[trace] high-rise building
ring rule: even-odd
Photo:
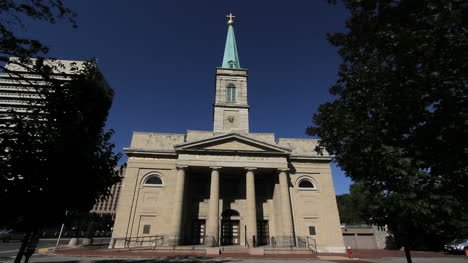
[[[19,114],[28,115],[34,109],[40,109],[44,98],[41,94],[41,88],[47,88],[48,83],[38,74],[30,70],[36,59],[31,59],[30,63],[22,63],[18,58],[12,57],[6,65],[3,73],[0,73],[0,128],[4,127],[9,118],[14,114]],[[84,68],[85,61],[65,60],[47,60],[43,63],[54,68],[50,77],[65,81],[70,80],[72,75],[77,74]],[[97,203],[91,211],[100,214],[110,214],[114,215],[121,186],[120,182],[112,186],[110,195],[104,200]]]
[[[18,58],[12,57],[6,65],[3,73],[0,73],[0,128],[10,117],[13,110],[15,114],[28,114],[35,108],[41,108],[43,97],[40,93],[37,87],[44,87],[49,84],[38,74],[34,73],[29,69],[33,66],[27,64],[21,63]],[[45,64],[54,67],[51,77],[58,79],[65,80],[69,79],[72,74],[77,74],[79,70],[83,68],[85,61],[59,60],[46,60]],[[30,62],[35,63],[34,58]]]
[[[116,210],[118,201],[119,199],[121,187],[121,182],[118,182],[111,187],[110,191],[110,195],[109,195],[104,199],[99,201],[95,204],[90,212],[93,213],[101,214],[101,215],[105,214],[109,214],[115,217]]]

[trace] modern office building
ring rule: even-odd
[[[95,213],[103,215],[105,214],[109,214],[115,217],[115,215],[120,194],[121,186],[122,182],[118,182],[111,187],[110,191],[110,195],[106,198],[97,202],[93,207],[91,211],[89,212],[94,213]]]
[[[12,114],[28,114],[35,108],[40,108],[42,103],[43,98],[40,94],[38,87],[45,87],[49,84],[39,75],[34,73],[30,70],[31,65],[21,63],[18,58],[12,57],[6,65],[3,73],[0,73],[0,127],[10,118]],[[49,60],[44,63],[51,66],[56,66],[52,78],[67,80],[72,75],[77,73],[80,69],[82,69],[85,62],[83,61],[61,60]],[[31,63],[36,62],[32,58]]]

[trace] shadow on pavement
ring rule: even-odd
[[[172,257],[157,258],[135,259],[118,259],[114,258],[102,259],[97,259],[83,258],[83,260],[71,259],[59,259],[50,261],[56,263],[80,263],[84,262],[101,263],[125,263],[129,262],[140,263],[161,263],[165,262],[170,263],[232,263],[242,261],[237,259],[216,259],[207,257],[185,256],[170,256]],[[31,263],[36,262],[33,257]],[[39,260],[38,262],[47,262],[45,261]],[[4,261],[0,261],[0,263]]]
[[[233,259],[216,259],[205,257],[183,256],[173,256],[169,257],[149,259],[140,259],[142,260],[134,259],[123,259],[101,260],[97,260],[92,263],[105,263],[109,262],[122,263],[126,262],[149,263],[159,263],[157,262],[180,263],[185,262],[185,263],[189,262],[194,263],[202,263],[200,262],[207,263],[223,263],[234,262],[238,262],[241,260]]]

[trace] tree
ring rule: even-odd
[[[371,198],[368,191],[363,184],[355,183],[350,186],[350,194],[337,195],[337,204],[339,212],[340,218],[340,222],[343,224],[365,224],[370,222],[368,211],[369,204]]]
[[[337,97],[335,101],[321,105],[313,117],[314,125],[306,131],[311,135],[321,136],[321,146],[336,156],[336,160],[349,177],[366,185],[373,197],[370,209],[372,222],[381,226],[387,225],[395,234],[395,238],[404,245],[408,262],[411,262],[410,252],[415,234],[429,231],[438,235],[442,240],[466,233],[467,213],[466,203],[468,199],[467,160],[467,93],[468,67],[466,53],[468,46],[466,22],[468,5],[463,0],[427,0],[421,1],[399,0],[342,0],[351,15],[346,24],[347,32],[328,35],[328,40],[336,47],[343,60],[339,69],[337,82],[329,91]]]
[[[65,222],[65,227],[69,230],[73,230],[74,234],[72,235],[77,238],[79,237],[94,238],[96,233],[100,232],[99,236],[108,236],[111,231],[114,224],[113,214],[101,214],[86,212],[76,212],[68,214]]]
[[[26,237],[18,254],[16,262],[20,262],[25,250],[42,227],[59,222],[67,210],[78,211],[89,211],[97,200],[108,196],[110,187],[120,180],[119,174],[122,170],[115,170],[122,155],[113,153],[114,144],[109,141],[114,131],[105,131],[104,127],[112,101],[113,93],[98,70],[95,61],[86,62],[83,68],[74,74],[56,78],[57,74],[52,74],[53,68],[46,66],[38,59],[34,72],[40,73],[48,85],[33,86],[41,97],[40,104],[31,105],[33,111],[26,115],[13,112],[6,128],[0,129],[0,151],[1,155],[0,166],[0,198],[4,211],[9,211],[0,218],[3,223],[25,231]]]
[[[75,20],[76,14],[71,10],[65,7],[61,0],[2,0],[0,3],[0,14],[2,18],[0,21],[0,62],[8,62],[10,57],[19,57],[23,59],[22,63],[27,63],[27,58],[44,55],[48,52],[48,48],[39,41],[23,37],[19,37],[16,30],[23,27],[25,18],[41,21],[45,21],[54,24],[60,19],[65,19],[69,21],[73,27],[77,27]],[[5,69],[1,65],[0,68]]]

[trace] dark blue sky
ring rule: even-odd
[[[61,21],[55,25],[40,23],[27,24],[23,32],[27,36],[41,40],[50,47],[49,55],[61,59],[84,60],[96,57],[100,68],[116,93],[107,126],[117,131],[114,138],[118,150],[129,146],[132,131],[145,131],[183,133],[187,130],[212,130],[212,106],[214,102],[215,68],[221,65],[227,29],[225,15],[231,12],[236,16],[235,30],[241,66],[249,70],[249,82],[250,126],[251,132],[274,132],[278,137],[308,138],[304,131],[311,123],[311,117],[320,104],[333,99],[327,90],[336,80],[336,73],[341,60],[336,51],[326,40],[326,33],[344,32],[344,22],[348,14],[342,6],[329,5],[326,0],[300,1],[291,0],[277,1],[221,1],[152,1],[82,0],[64,2],[77,13],[78,30]],[[348,191],[350,180],[337,168],[333,166],[333,174],[337,195]]]

